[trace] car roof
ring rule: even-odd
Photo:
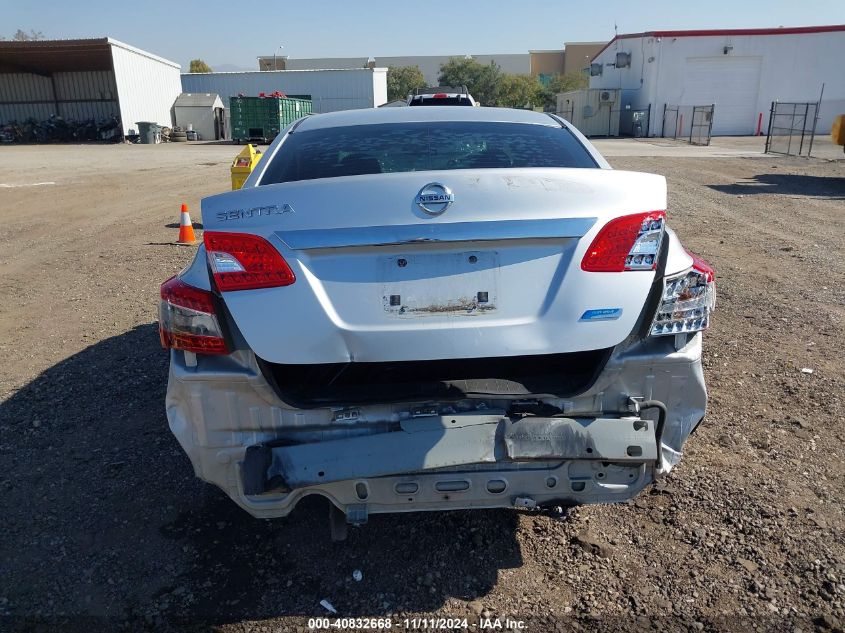
[[[559,122],[546,114],[527,110],[492,107],[453,107],[421,108],[381,108],[350,110],[308,116],[296,127],[296,131],[306,131],[336,127],[391,123],[420,122],[501,122],[531,124],[555,127],[562,127]]]

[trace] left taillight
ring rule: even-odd
[[[216,315],[212,294],[184,283],[175,276],[162,283],[160,291],[159,326],[161,342],[164,347],[202,354],[228,354],[229,350]]]
[[[276,248],[264,238],[255,234],[205,231],[203,237],[209,263],[217,288],[222,292],[277,287],[291,285],[296,281],[293,271]]]

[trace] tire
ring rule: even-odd
[[[183,132],[172,132],[170,136],[170,142],[187,142],[187,134]]]

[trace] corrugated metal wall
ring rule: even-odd
[[[112,54],[114,73],[120,105],[120,112],[124,133],[128,133],[129,129],[138,129],[137,122],[148,121],[167,126],[172,126],[172,107],[176,99],[182,91],[179,66],[157,57],[112,40]]]
[[[622,109],[621,96],[621,91],[617,89],[586,89],[556,94],[557,113],[571,123],[586,136],[607,136],[612,137],[619,136],[620,122],[620,114]]]
[[[30,118],[42,121],[55,114],[69,121],[98,120],[118,113],[117,90],[114,75],[111,71],[87,71],[83,72],[58,72],[52,78],[28,73],[3,74],[0,83],[0,123],[15,121],[22,122]]]
[[[184,92],[216,93],[220,95],[228,112],[230,97],[239,94],[256,97],[262,92],[269,94],[275,91],[281,91],[289,95],[303,96],[311,95],[314,113],[320,113],[351,109],[370,108],[382,104],[380,94],[386,100],[386,73],[365,69],[344,70],[290,71],[267,71],[191,74],[182,74],[182,88]],[[385,87],[374,90],[375,82],[383,83]]]

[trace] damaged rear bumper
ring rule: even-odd
[[[186,364],[183,353],[172,351],[166,410],[170,427],[191,460],[197,476],[218,486],[252,515],[265,518],[286,516],[305,495],[320,494],[345,513],[350,522],[363,522],[369,513],[613,502],[628,500],[679,461],[685,439],[705,414],[706,394],[700,360],[700,334],[678,350],[667,340],[653,340],[616,351],[595,383],[585,392],[569,399],[543,400],[563,412],[555,417],[507,416],[505,402],[492,400],[445,403],[431,408],[404,403],[338,408],[295,409],[285,404],[267,382],[250,352],[238,352],[226,357],[196,357],[196,364]],[[627,407],[632,399],[657,400],[666,404],[665,428],[659,428],[656,412]]]

